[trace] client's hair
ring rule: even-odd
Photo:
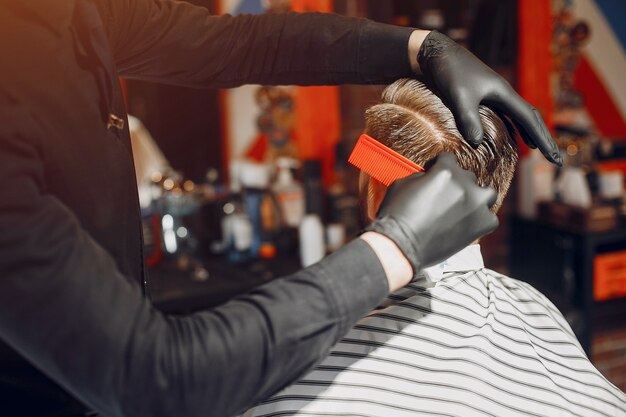
[[[473,149],[462,137],[458,130],[452,113],[435,94],[419,81],[411,79],[401,79],[388,86],[382,94],[382,102],[369,108],[365,113],[367,134],[402,155],[422,166],[426,165],[442,152],[449,152],[455,155],[461,167],[476,174],[478,185],[493,187],[499,196],[491,211],[495,212],[499,209],[511,183],[518,158],[514,130],[510,122],[505,118],[501,118],[489,108],[481,105],[479,111],[484,131],[483,141],[477,149]]]

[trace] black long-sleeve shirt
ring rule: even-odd
[[[367,244],[357,240],[315,266],[259,288],[220,307],[184,317],[172,317],[155,310],[140,291],[143,276],[140,223],[128,128],[106,127],[111,114],[126,118],[117,76],[208,88],[233,86],[245,83],[323,84],[384,82],[410,74],[406,48],[410,29],[387,26],[360,19],[318,14],[211,17],[206,10],[180,2],[148,0],[0,0],[0,243],[0,338],[11,350],[0,359],[0,414],[13,416],[73,413],[77,409],[52,387],[54,381],[82,403],[106,416],[230,416],[275,392],[315,364],[354,321],[377,304],[387,291],[383,269]],[[24,371],[14,352],[47,375],[24,382]]]

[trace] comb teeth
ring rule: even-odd
[[[395,180],[403,178],[417,172],[424,171],[422,167],[418,165],[367,135],[363,133],[357,142],[348,160],[348,162],[360,169],[386,186],[391,185]]]

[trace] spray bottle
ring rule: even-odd
[[[303,187],[293,177],[291,170],[298,167],[299,163],[296,159],[281,157],[276,160],[276,166],[278,171],[276,180],[272,186],[272,190],[276,197],[286,225],[290,227],[298,227],[300,224],[304,215],[304,211],[305,205]]]

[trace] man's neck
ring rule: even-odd
[[[441,279],[444,274],[452,272],[463,272],[485,268],[479,245],[475,243],[468,246],[446,260],[438,264],[428,268],[425,268],[422,273],[418,275],[418,279],[424,279],[430,282],[435,282]]]

